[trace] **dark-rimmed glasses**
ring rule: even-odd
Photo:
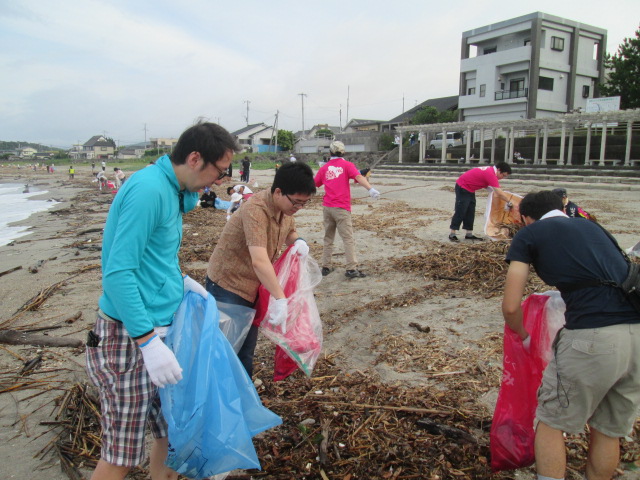
[[[214,162],[213,164],[214,166],[220,173],[216,180],[216,181],[221,180],[226,177],[229,176],[228,169],[224,170],[224,171],[219,168]]]
[[[291,199],[288,194],[285,194],[286,198],[287,197],[294,207],[298,208],[302,208],[308,205],[311,201],[311,199],[304,201],[299,201]]]

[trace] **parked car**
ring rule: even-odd
[[[447,132],[447,148],[458,146],[463,144],[463,137],[462,133],[458,132]],[[429,146],[430,149],[442,149],[442,133],[436,134],[436,138],[430,141]]]

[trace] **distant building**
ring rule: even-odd
[[[82,145],[82,150],[79,154],[79,158],[86,159],[106,159],[113,158],[115,151],[115,143],[111,140],[98,134],[90,139]]]
[[[22,158],[31,158],[35,156],[38,150],[32,147],[25,147],[23,148],[18,149],[18,156]]]
[[[452,111],[458,110],[459,100],[458,94],[453,96],[441,97],[429,99],[419,104],[397,116],[388,121],[381,124],[381,131],[391,131],[395,129],[395,127],[409,125],[414,116],[424,107],[432,107],[439,111],[437,112]]]
[[[259,123],[257,124],[252,124],[231,133],[236,139],[243,150],[243,152],[257,152],[260,150],[259,146],[266,146],[271,144],[272,139],[276,134],[274,128],[263,123]]]
[[[178,138],[150,138],[150,146],[147,148],[161,150],[167,152],[171,152],[178,141]]]
[[[606,48],[606,30],[540,12],[530,14],[467,31],[462,34],[462,44],[459,95],[460,121],[487,121],[553,117],[580,108],[585,108],[587,99],[598,97],[598,84],[604,81],[603,61]]]

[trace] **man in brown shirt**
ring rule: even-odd
[[[275,325],[283,324],[287,315],[287,301],[282,288],[277,279],[273,266],[284,245],[296,243],[295,248],[300,255],[307,255],[309,249],[304,239],[300,238],[295,228],[294,214],[308,203],[316,191],[312,169],[304,163],[288,163],[277,170],[271,189],[254,194],[228,221],[211,256],[207,270],[206,288],[218,301],[251,307],[255,305],[259,286],[263,284],[275,300],[268,321]],[[253,359],[259,328],[253,324],[238,355],[248,373],[252,375]]]

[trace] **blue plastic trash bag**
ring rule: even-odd
[[[217,301],[216,302],[220,316],[219,323],[219,327],[237,354],[245,340],[255,315],[256,310],[246,306]]]
[[[162,410],[168,425],[169,452],[165,465],[191,479],[202,479],[235,469],[261,468],[252,441],[252,436],[282,423],[281,418],[263,406],[253,384],[226,338],[219,328],[219,312],[214,298],[209,294],[207,301],[199,294],[187,292],[164,341],[173,351],[183,371],[183,379],[175,385],[168,385],[160,390]]]
[[[226,210],[231,206],[231,202],[229,201],[225,201],[218,198],[216,198],[214,202],[214,207],[217,209]]]

